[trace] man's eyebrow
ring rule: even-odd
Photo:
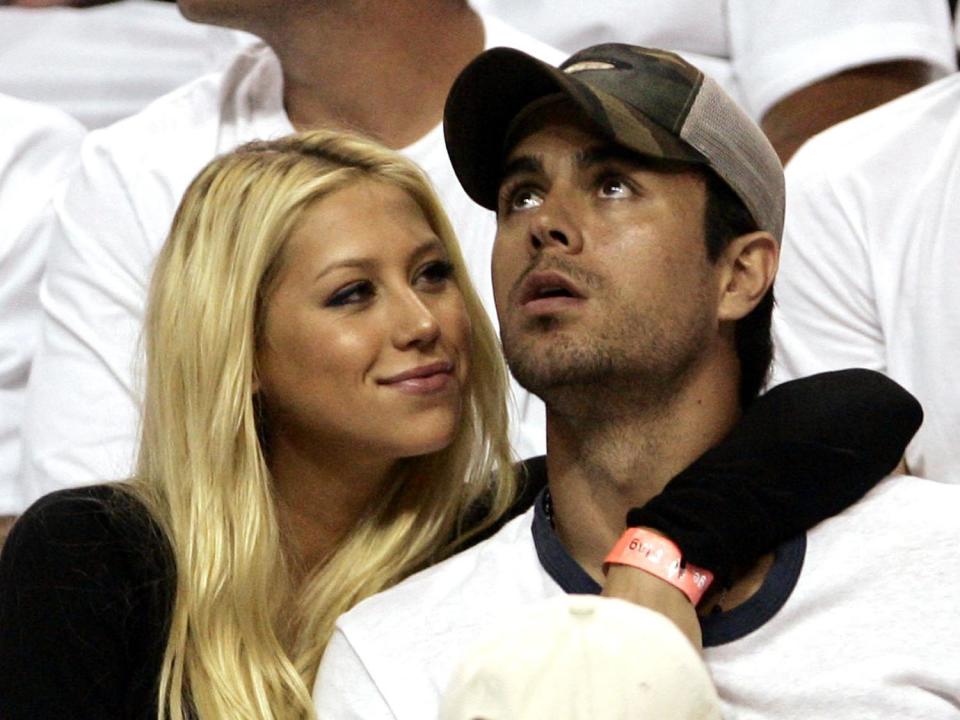
[[[509,160],[505,165],[500,176],[500,185],[515,175],[527,173],[532,174],[542,174],[544,171],[543,163],[539,158],[529,155],[522,155]]]
[[[603,144],[589,147],[579,151],[576,158],[576,163],[581,169],[588,168],[611,161],[615,161],[630,165],[638,169],[652,169],[654,163],[649,159],[635,152],[621,146],[613,144]]]
[[[611,143],[584,148],[577,153],[576,162],[581,171],[609,162],[618,162],[634,170],[670,174],[679,174],[693,172],[698,168],[698,164],[692,161],[683,161],[646,156],[630,149]]]

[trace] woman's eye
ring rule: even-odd
[[[421,281],[432,286],[441,285],[451,278],[453,273],[453,266],[449,261],[443,260],[432,261],[423,266],[416,278],[417,281]]]
[[[326,303],[327,307],[335,307],[365,302],[371,298],[374,294],[373,284],[368,281],[359,281],[351,284],[337,291],[330,297]]]
[[[622,178],[616,177],[609,177],[601,180],[599,184],[599,191],[601,196],[609,198],[619,198],[631,195],[631,190],[627,183]]]

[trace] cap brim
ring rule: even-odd
[[[445,140],[453,168],[466,193],[481,206],[496,211],[498,188],[504,160],[506,135],[515,117],[532,102],[548,95],[561,94],[573,101],[593,123],[601,136],[644,155],[658,158],[691,162],[704,162],[703,156],[670,132],[610,94],[531,56],[512,48],[494,48],[479,55],[458,76],[447,98],[444,114]]]

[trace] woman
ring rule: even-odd
[[[146,381],[141,447],[136,477],[130,482],[54,493],[35,504],[16,525],[0,558],[0,707],[5,717],[302,718],[314,714],[309,689],[336,617],[355,603],[439,558],[501,517],[516,494],[506,437],[505,374],[494,333],[466,277],[453,234],[424,177],[408,162],[365,139],[321,131],[243,146],[208,165],[186,191],[155,272],[146,323]],[[675,503],[666,491],[647,526],[681,519],[684,502],[720,507],[738,473],[725,462],[716,476],[708,462],[698,471],[694,499],[682,483]],[[773,501],[754,504],[792,517],[783,500],[791,490],[807,499],[809,524],[838,508],[834,493],[813,487],[821,472],[805,485],[792,476]],[[756,515],[742,511],[720,529],[695,517],[686,527],[710,544],[756,536]],[[846,474],[862,492],[880,474],[851,472],[858,438],[843,447]],[[755,451],[765,483],[778,454],[765,444]],[[729,542],[743,562],[763,548]],[[727,489],[712,498],[711,481]]]
[[[505,374],[493,329],[468,281],[452,231],[426,180],[411,164],[365,140],[325,131],[263,143],[250,144],[212,162],[187,189],[156,268],[146,322],[146,384],[139,465],[132,483],[56,494],[32,509],[21,529],[54,524],[52,542],[135,559],[138,565],[124,587],[124,561],[109,562],[103,578],[65,577],[80,597],[99,591],[112,603],[147,606],[136,623],[134,662],[139,662],[136,691],[122,692],[130,659],[106,679],[118,658],[100,657],[106,638],[90,623],[109,623],[117,608],[65,608],[63,620],[98,657],[85,668],[64,647],[61,678],[64,716],[76,717],[69,704],[85,692],[104,717],[157,716],[144,700],[157,693],[170,717],[304,717],[312,711],[309,686],[336,616],[352,605],[439,557],[466,507],[482,493],[495,492],[488,517],[500,515],[514,494],[506,429]],[[7,553],[11,563],[29,562],[28,538],[14,532]],[[63,529],[63,517],[91,514],[81,528]],[[42,602],[18,581],[21,603]],[[37,621],[56,627],[57,619],[45,612]],[[159,647],[162,662],[149,657]]]

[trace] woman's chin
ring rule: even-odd
[[[413,439],[403,456],[409,458],[437,453],[449,448],[457,438],[458,425],[452,424],[447,427],[434,427],[428,430],[424,429],[424,433]]]

